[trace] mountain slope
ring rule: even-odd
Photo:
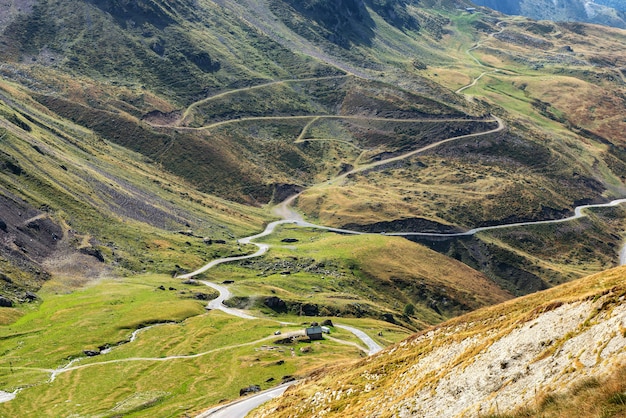
[[[260,211],[240,206],[197,192],[182,180],[162,172],[158,168],[145,163],[137,155],[103,140],[94,133],[51,114],[31,99],[23,90],[5,82],[0,82],[0,139],[2,146],[0,153],[0,261],[3,279],[0,283],[1,294],[14,302],[24,301],[35,297],[25,291],[36,291],[51,274],[78,283],[96,279],[104,275],[136,273],[148,269],[170,273],[197,266],[206,255],[202,237],[229,240],[236,234],[254,229],[265,218]],[[178,232],[192,230],[193,239]],[[222,250],[231,250],[230,244]]]
[[[557,285],[616,265],[626,227],[626,212],[620,206],[589,210],[587,217],[556,224],[535,224],[481,232],[471,237],[437,237],[421,241],[442,254],[386,233],[400,231],[459,232],[479,226],[564,218],[580,204],[606,202],[626,195],[624,36],[621,30],[585,24],[538,22],[484,10],[471,14],[464,0],[175,0],[58,0],[5,0],[0,6],[0,276],[3,305],[42,298],[43,302],[1,310],[4,391],[24,390],[0,409],[10,415],[128,414],[181,415],[236,396],[240,388],[255,382],[269,388],[280,378],[329,364],[362,357],[352,335],[342,334],[313,344],[276,339],[276,328],[309,316],[340,314],[343,321],[363,327],[382,344],[391,344],[407,333],[398,324],[417,329],[482,306]],[[611,340],[602,353],[623,348],[623,285],[619,271],[494,308],[437,328],[360,365],[344,379],[334,368],[321,384],[337,397],[323,392],[306,406],[358,416],[375,407],[418,409],[414,400],[436,390],[449,396],[428,409],[451,415],[465,410],[451,400],[469,394],[486,406],[493,391],[521,390],[516,385],[545,377],[560,391],[582,370],[601,376],[617,367],[569,341]],[[229,305],[262,313],[265,319],[252,322],[203,308],[214,293],[175,276],[213,259],[255,251],[234,241],[275,218],[270,206],[300,192],[294,204],[308,220],[375,233],[352,237],[289,224],[266,241],[275,246],[261,258],[221,265],[201,277],[234,289]],[[516,348],[513,336],[529,343],[515,351],[489,351],[498,347]],[[168,323],[145,331],[135,342],[138,329],[154,323]],[[584,315],[562,323],[551,320],[573,313]],[[420,357],[431,359],[437,368],[418,362]],[[50,277],[38,296],[32,293]]]
[[[533,406],[577,387],[580,395],[586,385],[600,385],[608,376],[620,374],[626,366],[626,285],[624,281],[625,268],[619,268],[536,294],[478,311],[453,320],[414,336],[379,354],[351,366],[321,371],[288,391],[282,398],[252,416],[360,416],[455,416],[483,416],[499,413],[507,414],[518,408],[529,407],[531,415]],[[625,407],[619,397],[624,389],[623,382],[606,393],[607,416],[621,416]]]
[[[286,2],[278,1],[232,2],[156,1],[81,2],[67,0],[58,3],[37,1],[5,9],[1,19],[0,72],[5,81],[23,86],[22,97],[54,119],[60,118],[93,132],[97,137],[138,153],[145,162],[185,179],[196,190],[257,207],[307,188],[296,204],[306,215],[324,224],[367,230],[404,228],[461,229],[484,225],[563,217],[578,204],[604,201],[624,195],[623,114],[623,57],[617,53],[625,42],[620,31],[574,24],[543,24],[486,13],[469,14],[462,8],[470,3],[450,1]],[[620,227],[617,210],[574,224],[575,237],[569,225],[556,232],[568,238],[562,246],[546,245],[546,228],[535,232],[520,246],[515,234],[433,247],[488,273],[509,291],[522,294],[615,265],[621,238],[613,232]],[[327,182],[348,171],[452,137],[489,132],[496,124],[489,114],[498,114],[507,129],[456,141],[399,162],[356,173],[339,182]],[[346,25],[340,40],[329,30],[339,23]],[[575,93],[585,105],[566,99]]]
[[[510,15],[522,15],[538,20],[550,20],[560,22],[585,22],[617,27],[620,28],[626,28],[626,16],[623,2],[570,0],[555,2],[557,1],[537,0],[508,0],[504,1],[500,0],[475,0],[474,3],[478,5],[488,7]]]

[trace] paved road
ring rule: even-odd
[[[465,90],[476,85],[481,78],[488,74],[500,72],[500,70],[499,69],[495,69],[495,70],[483,72],[477,77],[469,84],[462,87],[455,91],[456,94],[461,93]]]
[[[215,99],[225,97],[240,92],[260,89],[274,85],[292,83],[314,81],[318,81],[344,78],[348,75],[338,75],[336,76],[331,76],[317,77],[298,79],[277,80],[253,86],[249,86],[237,89],[225,91],[205,98],[191,104],[184,112],[180,119],[173,124],[173,126],[180,126],[189,115],[191,111],[197,107]]]
[[[480,232],[498,229],[547,224],[554,224],[567,222],[588,216],[583,210],[616,206],[626,202],[626,199],[617,199],[610,202],[602,204],[596,204],[584,205],[576,207],[574,211],[574,215],[564,218],[552,220],[522,222],[474,228],[464,232],[454,233],[431,233],[411,232],[387,233],[384,235],[397,236],[413,236],[436,237],[453,237],[470,236]],[[624,257],[626,257],[626,248],[624,251]]]
[[[368,355],[372,355],[382,350],[383,348],[371,338],[366,334],[362,331],[353,327],[347,326],[345,325],[335,324],[335,327],[347,330],[357,336],[362,341],[367,345],[368,349]]]
[[[250,395],[243,399],[235,401],[223,406],[213,408],[196,416],[196,418],[244,418],[250,411],[268,401],[282,395],[290,385],[297,383],[297,380],[256,394]],[[345,325],[335,324],[335,327],[347,330],[357,336],[368,348],[368,355],[372,355],[384,349],[365,333],[359,329]]]
[[[212,310],[215,309],[221,310],[231,315],[246,319],[257,319],[257,318],[237,309],[227,307],[223,302],[231,297],[231,293],[226,287],[207,281],[201,280],[200,282],[206,286],[213,288],[219,292],[219,296],[215,299],[210,301],[207,306],[206,309]]]
[[[254,243],[260,249],[253,254],[223,258],[214,260],[197,270],[177,277],[181,279],[185,279],[193,277],[203,273],[217,265],[224,263],[258,257],[266,253],[270,246],[265,244],[260,244]],[[272,232],[276,224],[284,223],[286,222],[281,221],[270,223],[263,233],[250,237],[239,240],[240,243],[249,243],[249,239],[253,239],[256,237],[264,236],[263,234],[267,235],[271,232],[265,234],[270,227]]]
[[[209,130],[221,126],[243,122],[256,121],[268,121],[273,120],[277,121],[288,120],[306,120],[311,119],[308,125],[316,120],[321,119],[350,120],[361,120],[404,123],[429,123],[452,122],[483,122],[486,120],[480,119],[454,118],[443,118],[439,119],[433,118],[411,119],[384,118],[380,117],[362,117],[364,116],[321,114],[311,114],[309,115],[287,116],[252,116],[226,120],[195,128],[187,127],[181,127],[176,129],[194,130],[197,131]],[[153,126],[162,127],[159,124]]]
[[[493,120],[480,120],[483,122],[497,122],[498,126],[495,128],[487,131],[469,134],[448,138],[409,152],[404,154],[389,158],[364,165],[342,174],[329,181],[328,183],[334,183],[345,178],[350,175],[393,162],[403,160],[426,151],[440,146],[446,143],[462,139],[481,136],[499,132],[505,129],[506,126],[500,118],[493,116]]]
[[[7,401],[13,400],[16,396],[16,392],[10,392],[0,391],[0,403],[9,402]]]
[[[292,385],[298,382],[294,381],[278,386],[274,388],[251,395],[249,395],[245,398],[222,406],[213,408],[201,414],[196,416],[196,418],[243,418],[253,409],[270,400],[280,396]]]

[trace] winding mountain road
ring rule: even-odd
[[[479,119],[403,119],[367,118],[358,116],[318,115],[274,117],[251,117],[219,122],[198,128],[179,127],[195,108],[214,99],[225,97],[238,91],[259,89],[275,84],[316,80],[310,79],[276,81],[217,94],[199,101],[189,106],[174,126],[161,126],[185,130],[206,130],[233,123],[260,120],[311,119],[295,142],[302,142],[310,140],[304,138],[305,133],[312,124],[321,119],[353,119],[407,123],[432,122],[483,122],[494,121],[499,125],[495,128],[487,131],[448,138],[407,153],[361,166],[335,177],[331,182],[337,182],[353,174],[397,161],[403,160],[453,141],[496,133],[506,128],[502,120],[494,116],[491,120]],[[267,224],[263,232],[237,240],[242,244],[253,244],[259,248],[254,254],[229,257],[213,260],[195,271],[179,276],[180,280],[197,276],[220,264],[263,256],[271,247],[267,244],[253,242],[258,239],[272,234],[278,225],[289,224],[347,234],[361,235],[363,232],[323,226],[307,222],[295,211],[289,207],[299,195],[293,195],[274,208],[274,212],[284,219]],[[572,221],[587,216],[584,211],[589,209],[609,207],[626,203],[626,199],[618,199],[604,204],[584,205],[575,208],[574,215],[565,218],[553,220],[523,222],[474,228],[464,232],[454,233],[434,233],[412,232],[385,233],[390,236],[418,236],[448,238],[468,236],[491,230],[536,225],[554,224]],[[196,418],[243,417],[251,410],[265,402],[283,394],[295,382],[291,382],[245,398],[224,406],[217,407],[200,414]],[[196,358],[215,352],[254,344],[276,338],[269,336],[262,339],[190,355],[177,355],[154,358],[135,357],[76,365],[80,359],[73,360],[67,365],[54,369],[36,369],[51,373],[51,381],[60,374],[99,365],[139,361],[160,362],[178,359]],[[259,319],[243,311],[226,307],[223,302],[232,296],[230,291],[224,286],[202,279],[201,283],[218,291],[219,297],[209,302],[206,309],[219,309],[231,315],[250,320]],[[351,332],[365,344],[369,356],[378,352],[383,348],[362,331],[356,328],[336,323],[336,327]],[[483,77],[491,73],[498,73],[499,68],[482,73],[469,84],[460,88],[456,92],[461,93],[475,85]],[[0,391],[0,403],[9,401],[15,398],[17,391],[12,393]],[[486,66],[470,53],[481,46],[481,41],[465,52],[479,65]],[[328,59],[326,60],[347,72],[360,73],[344,65],[340,66]],[[626,264],[626,246],[620,253],[620,264]],[[347,77],[347,75],[316,78],[321,80]],[[497,22],[501,30],[489,35],[492,37],[505,29]],[[132,334],[130,341],[134,341],[139,329]],[[312,56],[316,55],[312,49],[308,53]],[[362,78],[370,78],[363,73]],[[173,141],[168,146],[172,147]]]
[[[463,92],[463,91],[472,87],[476,85],[481,78],[488,74],[495,73],[497,73],[501,71],[500,69],[496,69],[491,71],[486,71],[482,73],[471,82],[471,83],[456,90],[455,93],[459,94]]]
[[[489,120],[474,118],[469,119],[465,118],[415,118],[405,119],[393,118],[371,117],[352,115],[313,114],[311,115],[282,116],[253,116],[221,121],[198,127],[177,127],[178,130],[199,131],[210,130],[217,127],[244,122],[255,121],[275,121],[298,120],[306,120],[311,119],[311,122],[321,119],[348,120],[377,121],[382,122],[409,123],[429,123],[452,122],[466,123],[475,122],[484,122]],[[171,127],[163,125],[152,125],[158,127]]]
[[[588,215],[582,211],[589,209],[611,207],[626,203],[626,199],[617,199],[607,203],[599,204],[582,205],[575,208],[574,215],[564,218],[551,220],[535,221],[531,221],[497,225],[474,228],[464,232],[454,233],[429,233],[413,232],[387,233],[384,235],[395,236],[414,236],[437,237],[457,237],[474,235],[480,232],[499,229],[537,225],[554,224],[567,222],[585,217]],[[626,261],[626,246],[620,254],[624,259],[623,261]]]
[[[339,324],[334,325],[338,328],[344,329],[352,333],[364,342],[367,346],[369,351],[367,354],[372,355],[382,350],[382,347],[377,343],[370,337],[362,331],[356,328]]]
[[[487,131],[475,133],[452,137],[436,142],[415,150],[408,152],[404,154],[377,161],[355,168],[340,175],[329,181],[331,184],[343,179],[353,174],[371,169],[380,166],[405,159],[440,146],[449,142],[467,138],[487,135],[499,132],[505,129],[507,127],[500,118],[493,116],[493,119],[489,120],[481,120],[485,122],[497,122],[497,127]]]
[[[244,418],[250,411],[266,402],[267,402],[282,395],[289,387],[298,381],[288,382],[271,389],[266,390],[222,406],[215,407],[196,416],[195,418]]]
[[[277,80],[252,86],[243,87],[238,89],[228,90],[205,98],[195,102],[188,106],[186,110],[183,113],[180,119],[174,122],[173,126],[180,126],[194,109],[213,100],[229,96],[238,93],[256,90],[275,85],[302,82],[317,81],[337,79],[349,77],[345,74],[343,75],[317,77],[313,77],[298,79]]]
[[[199,275],[219,264],[262,256],[269,250],[270,245],[253,242],[257,239],[272,234],[277,226],[288,223],[303,227],[309,227],[347,234],[363,234],[362,232],[321,226],[304,221],[302,217],[289,207],[299,194],[292,196],[274,208],[274,212],[284,219],[269,223],[263,232],[249,237],[242,238],[238,242],[242,244],[254,244],[259,248],[254,254],[225,258],[212,261],[198,270],[178,277],[184,279]],[[400,236],[457,237],[474,235],[480,232],[504,228],[521,227],[533,225],[562,223],[585,217],[584,210],[618,205],[626,202],[626,199],[618,199],[608,203],[575,207],[574,215],[563,219],[529,222],[523,222],[475,228],[459,233],[432,233],[410,232],[388,233],[385,235]],[[293,382],[245,398],[223,406],[217,407],[200,414],[196,418],[243,417],[251,410],[265,402],[283,394]],[[405,159],[455,140],[497,133],[506,128],[502,120],[494,116],[492,120],[498,123],[498,127],[488,131],[448,138],[404,154],[361,166],[334,178],[331,182],[339,181],[353,174],[386,164]],[[304,134],[310,126],[322,118],[333,119],[355,119],[360,117],[329,115],[308,115],[302,116],[268,117],[250,117],[218,122],[198,128],[184,128],[182,129],[205,130],[239,122],[262,120],[310,119],[295,142],[305,142]],[[244,312],[226,307],[222,302],[231,295],[226,287],[204,280],[202,283],[217,290],[221,295],[209,303],[207,309],[219,309],[230,314],[249,319],[256,318]],[[336,327],[349,331],[359,338],[367,346],[370,356],[383,348],[363,332],[353,327],[337,324]],[[230,91],[202,100],[189,107],[185,112],[179,122],[183,121],[194,108],[213,99],[235,93]],[[482,73],[469,84],[460,88],[456,92],[461,93],[475,85],[484,75],[500,72],[499,68]],[[465,52],[478,64],[484,67],[483,63],[470,53],[481,46],[480,42]],[[447,120],[396,120],[396,122],[442,122]],[[619,255],[622,264],[626,263],[626,246]],[[491,37],[504,30],[498,21],[499,32],[489,35]],[[263,85],[238,90],[260,89]],[[272,82],[265,85],[277,84],[281,82]],[[381,117],[380,120],[391,121]],[[378,118],[368,118],[373,121]]]

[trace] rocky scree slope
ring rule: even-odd
[[[540,398],[564,392],[591,379],[602,380],[626,367],[626,268],[619,268],[539,293],[466,315],[416,335],[350,368],[323,371],[291,389],[282,399],[256,413],[255,417],[280,416],[314,416],[371,417],[378,416],[467,417],[509,412],[540,402]]]

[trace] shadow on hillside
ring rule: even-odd
[[[324,38],[340,47],[348,49],[353,45],[363,45],[370,46],[375,35],[374,30],[376,25],[366,8],[362,0],[285,0],[292,8],[303,16],[315,22],[322,30]]]

